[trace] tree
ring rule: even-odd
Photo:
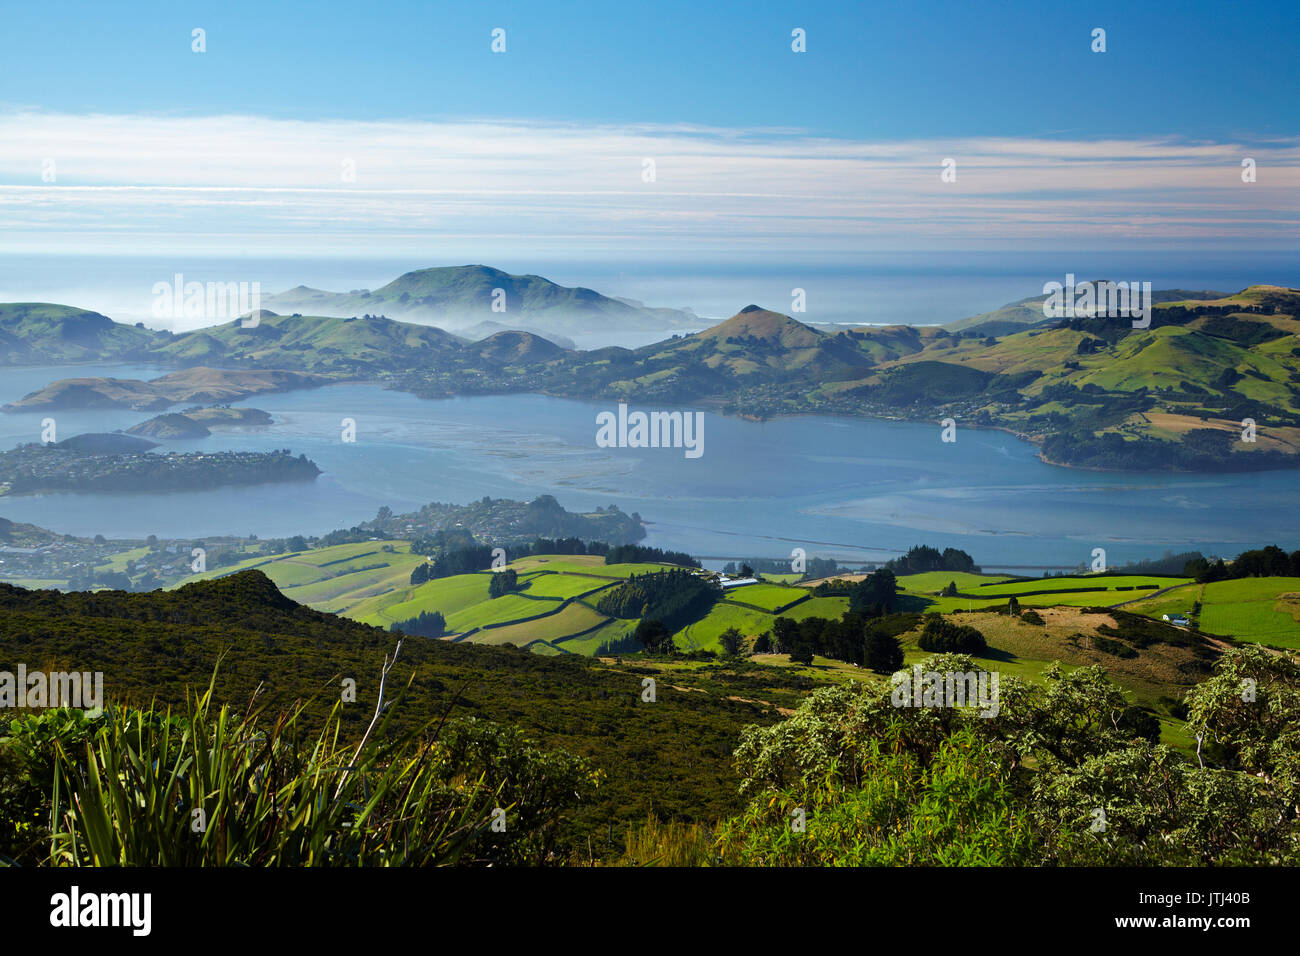
[[[791,653],[799,636],[799,624],[791,618],[778,617],[773,621],[772,636],[772,648],[775,653]]]
[[[971,626],[957,625],[938,613],[926,614],[925,623],[917,645],[922,649],[927,651],[969,654],[980,654],[986,650],[986,642],[981,632]]]
[[[814,655],[813,647],[808,643],[804,641],[798,641],[789,653],[789,658],[790,662],[808,665],[812,663]]]
[[[512,592],[518,589],[517,574],[515,568],[507,568],[491,575],[489,586],[489,598],[496,598]]]
[[[893,571],[887,568],[881,568],[863,579],[850,594],[850,610],[856,613],[871,613],[875,615],[891,611],[896,603],[897,595],[897,582]]]
[[[738,654],[743,644],[743,636],[737,628],[733,627],[729,627],[721,634],[719,639],[723,650],[725,654],[734,656]]]
[[[654,619],[643,619],[638,624],[633,635],[650,653],[674,653],[676,649],[672,634],[662,622]]]
[[[1020,614],[1020,607],[1017,599],[1014,595],[1009,598],[1008,605],[1008,614],[1014,616]]]
[[[398,631],[415,636],[431,638],[441,638],[446,632],[446,624],[444,615],[440,612],[422,612],[413,618],[390,625],[389,631]]]
[[[302,535],[295,535],[288,540],[286,546],[289,551],[298,552],[307,550],[308,546],[306,541]]]
[[[742,564],[739,573],[742,578],[748,578],[756,576],[754,570],[747,564]]]
[[[901,668],[904,662],[904,653],[898,640],[881,629],[868,627],[865,637],[865,665],[876,673],[891,674]]]
[[[771,631],[767,631],[757,637],[754,647],[754,654],[767,654],[773,651]]]
[[[946,587],[942,591],[940,596],[953,597],[957,596],[957,588],[954,581],[950,581]]]

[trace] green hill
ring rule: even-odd
[[[1000,329],[1013,330],[1017,327],[1038,325],[1047,321],[1043,313],[1043,304],[1048,296],[1043,293],[1010,303],[995,310],[961,319],[943,326],[950,331],[974,330],[982,334],[1005,334]],[[1152,290],[1152,303],[1164,303],[1191,300],[1217,300],[1225,297],[1224,293],[1209,291],[1174,290]]]
[[[403,323],[376,316],[339,318],[310,315],[277,315],[264,313],[257,326],[244,328],[239,320],[176,336],[170,343],[154,351],[158,359],[187,364],[198,362],[223,366],[300,369],[320,372],[350,374],[411,369],[438,360],[444,353],[458,351],[463,341],[439,328]]]
[[[482,264],[421,269],[407,273],[376,290],[360,290],[348,293],[333,293],[301,286],[269,297],[267,305],[279,311],[294,311],[322,315],[343,316],[375,313],[457,327],[514,317],[531,325],[561,333],[577,333],[604,330],[650,330],[699,325],[698,319],[690,313],[669,309],[653,309],[625,300],[606,297],[590,289],[564,287],[537,275],[514,275]],[[505,312],[493,311],[496,290],[503,290]]]
[[[814,412],[936,422],[949,416],[963,426],[1003,428],[1042,445],[1043,458],[1054,463],[1115,470],[1243,471],[1295,467],[1300,460],[1300,291],[1259,284],[1228,297],[1168,289],[1156,295],[1150,328],[1134,329],[1129,318],[1087,317],[1042,323],[999,335],[968,329],[871,327],[826,331],[752,304],[713,328],[633,349],[564,350],[534,333],[508,329],[471,344],[438,329],[366,314],[350,318],[265,314],[257,327],[244,329],[239,322],[163,339],[148,353],[151,360],[185,364],[201,362],[239,368],[290,369],[378,381],[428,399],[470,394],[534,392],[578,399],[701,404],[753,418]],[[502,281],[540,311],[580,303],[604,315],[602,328],[620,329],[617,313],[637,307],[583,290],[564,290],[536,277],[511,277],[485,266],[413,272],[381,290],[384,296],[448,303]],[[105,385],[71,381],[60,383],[62,408],[128,403],[136,407],[165,408],[151,389],[113,385],[122,394],[108,398]],[[219,389],[179,400],[221,401]],[[1255,421],[1254,440],[1241,440],[1244,418]]]
[[[588,758],[605,776],[592,802],[579,808],[564,844],[586,855],[589,835],[596,855],[621,854],[625,831],[652,811],[708,824],[739,807],[738,782],[730,757],[744,725],[775,721],[778,707],[793,707],[813,684],[806,678],[748,665],[682,671],[661,682],[654,705],[641,703],[643,668],[603,664],[572,655],[548,656],[504,648],[407,638],[389,684],[405,696],[396,711],[399,729],[451,714],[511,724],[539,743]],[[0,653],[38,666],[103,672],[105,692],[111,701],[183,705],[186,687],[206,687],[216,669],[216,697],[242,713],[253,698],[275,710],[311,698],[317,716],[339,699],[343,678],[356,680],[358,703],[341,708],[345,731],[358,738],[372,716],[380,664],[396,643],[394,635],[345,618],[309,609],[282,595],[268,577],[254,570],[148,594],[37,592],[0,584]]]
[[[0,366],[54,364],[97,361],[123,361],[143,359],[149,351],[167,338],[166,334],[118,323],[99,313],[63,305],[44,303],[0,303]]]

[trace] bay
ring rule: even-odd
[[[1113,474],[1061,468],[1038,461],[1034,447],[1006,433],[959,428],[957,443],[941,443],[939,426],[808,415],[759,423],[705,412],[703,457],[688,460],[681,449],[597,448],[595,416],[616,406],[526,394],[427,400],[369,385],[336,385],[320,389],[260,396],[239,404],[266,409],[276,418],[271,426],[218,430],[206,439],[164,442],[161,450],[291,450],[314,459],[324,472],[315,482],[173,492],[0,497],[0,516],[74,534],[112,537],[319,534],[370,519],[381,505],[403,512],[431,501],[464,503],[487,496],[525,499],[551,493],[570,511],[614,504],[649,521],[646,543],[714,558],[788,557],[793,548],[844,560],[881,560],[921,543],[964,549],[988,569],[1066,567],[1090,561],[1093,547],[1105,548],[1109,565],[1191,549],[1228,556],[1269,543],[1300,548],[1300,523],[1293,503],[1300,476],[1295,470],[1238,475]],[[85,412],[0,414],[0,448],[39,439],[43,418],[54,417],[60,436],[128,428],[150,414],[109,408]],[[15,369],[0,371],[0,402],[12,401],[58,378],[75,376],[153,377],[167,370],[122,365]],[[356,442],[343,441],[344,419],[356,421]]]

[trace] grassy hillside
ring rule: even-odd
[[[143,359],[149,350],[168,338],[167,334],[114,322],[109,318],[93,311],[49,303],[0,303],[0,366],[54,364],[99,361],[125,361]]]
[[[586,633],[613,620],[596,612],[588,598],[634,574],[663,570],[666,566],[654,564],[604,564],[601,557],[579,555],[531,556],[507,565],[519,572],[520,592],[492,599],[487,591],[493,571],[451,576],[411,586],[411,571],[427,559],[410,551],[410,541],[392,540],[332,546],[271,557],[257,557],[187,578],[177,586],[255,569],[266,575],[287,597],[315,609],[336,613],[368,625],[384,628],[427,612],[441,612],[447,621],[451,638],[491,644],[513,643],[523,648],[545,643],[566,652],[592,653],[596,645],[578,650],[566,646],[567,639]]]
[[[610,666],[574,655],[547,656],[510,649],[408,638],[389,683],[396,689],[409,688],[398,711],[400,729],[451,713],[513,724],[539,743],[589,758],[605,776],[593,802],[579,809],[572,833],[573,851],[598,856],[621,853],[625,831],[652,812],[709,824],[739,806],[731,754],[745,724],[772,722],[816,684],[807,678],[745,663],[683,669],[659,685],[655,704],[642,703],[642,677],[651,672],[630,662]],[[218,665],[217,700],[232,702],[241,713],[256,690],[261,702],[278,709],[302,697],[316,700],[309,713],[320,716],[338,698],[343,677],[357,681],[357,704],[342,707],[344,731],[358,738],[371,718],[384,653],[391,653],[396,639],[384,631],[293,603],[257,570],[150,594],[31,592],[0,583],[0,656],[36,667],[103,671],[107,697],[117,702],[182,704],[186,686],[205,687]]]
[[[202,364],[229,367],[273,367],[346,374],[383,370],[394,371],[417,367],[445,351],[456,351],[463,342],[443,329],[397,322],[377,317],[324,317],[313,315],[280,315],[264,311],[256,327],[244,328],[239,320],[178,336],[155,352],[157,359],[184,364]]]
[[[1047,294],[1039,294],[1010,303],[990,312],[982,313],[949,323],[944,327],[952,332],[974,328],[982,334],[1005,334],[992,331],[993,327],[1001,326],[1014,330],[1016,326],[1028,326],[1044,323],[1043,304],[1047,298]],[[1223,299],[1224,293],[1208,291],[1195,292],[1184,290],[1152,290],[1152,299],[1154,303],[1179,302],[1190,300],[1209,301]]]
[[[1202,584],[1190,583],[1169,593],[1130,605],[1125,609],[1153,617],[1182,615],[1194,618],[1202,632],[1287,648],[1300,648],[1300,577],[1253,577]]]
[[[629,635],[637,623],[609,618],[594,609],[601,592],[632,575],[667,569],[657,564],[604,564],[599,556],[547,555],[525,557],[513,562],[522,590],[493,600],[487,592],[493,571],[462,574],[410,586],[411,571],[426,559],[410,553],[410,541],[388,540],[333,546],[268,558],[260,556],[185,579],[185,584],[255,568],[268,576],[289,598],[311,607],[384,628],[427,612],[443,613],[452,639],[495,644],[509,643],[543,652],[594,653],[603,642]],[[901,610],[961,614],[1002,609],[1013,595],[1022,608],[1116,608],[1158,619],[1164,614],[1189,616],[1198,601],[1205,607],[1196,623],[1208,635],[1300,648],[1300,578],[1252,578],[1199,585],[1188,578],[1158,575],[1086,575],[1025,579],[955,572],[929,572],[898,577]],[[772,628],[775,617],[838,619],[848,607],[847,597],[815,597],[808,587],[762,584],[729,589],[705,616],[681,628],[674,637],[679,649],[720,651],[719,635],[734,626],[750,641]],[[950,582],[957,586],[957,596],[941,595]]]

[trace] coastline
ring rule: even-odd
[[[543,388],[493,391],[451,392],[438,398],[424,396],[394,380],[397,373],[384,373],[378,376],[336,372],[322,373],[299,369],[280,369],[236,367],[212,369],[221,372],[244,373],[252,371],[281,371],[320,376],[333,381],[265,389],[228,401],[233,404],[263,394],[321,387],[328,385],[365,384],[433,400],[484,395],[539,395],[571,401],[630,401],[624,397],[578,397]],[[963,423],[961,429],[1001,431],[1038,448],[1037,458],[1045,464],[1061,468],[1112,474],[1172,474],[1188,475],[1253,474],[1300,469],[1300,455],[1295,456],[1295,464],[1290,466],[1229,469],[1120,469],[1065,462],[1050,458],[1041,451],[1045,435],[1022,432],[1011,425]],[[709,397],[694,401],[694,407],[706,409],[718,414],[756,423],[818,415],[835,418],[856,419],[913,424],[934,424],[933,420],[908,416],[812,409],[761,416],[743,412],[728,412],[724,409],[735,402],[731,398]],[[7,413],[74,409],[15,407],[11,403],[0,410]],[[66,365],[4,366],[15,368],[67,368],[86,367],[87,362]],[[157,364],[156,368],[182,371],[198,366]],[[165,415],[166,409],[152,409]],[[184,403],[175,401],[168,408]]]

